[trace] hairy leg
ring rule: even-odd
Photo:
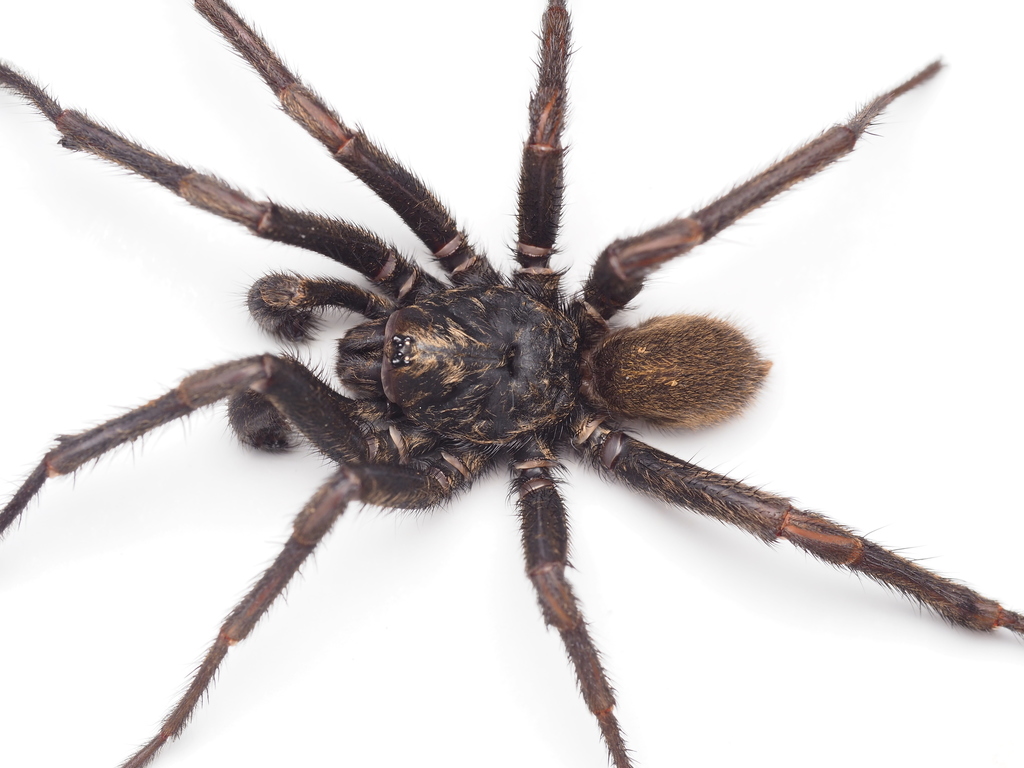
[[[566,81],[570,43],[570,18],[562,0],[551,0],[543,18],[537,88],[531,98],[529,110],[529,134],[523,150],[519,187],[518,236],[515,255],[520,267],[515,280],[552,304],[558,297],[559,276],[550,269],[549,264],[555,245],[561,218],[563,183],[564,148],[561,139],[566,117],[567,97]]]
[[[208,690],[229,649],[247,637],[350,503],[356,501],[394,507],[428,507],[437,505],[450,495],[456,486],[441,481],[430,472],[407,467],[352,464],[342,467],[336,475],[319,489],[295,519],[291,535],[278,556],[226,618],[185,691],[168,714],[154,737],[122,764],[122,768],[141,768],[150,762],[163,744],[181,734]]]
[[[476,254],[448,211],[416,176],[367,139],[363,132],[349,127],[314,93],[287,69],[265,41],[223,0],[196,0],[195,7],[225,38],[240,56],[251,65],[279,99],[284,111],[326,147],[334,158],[368,186],[401,217],[457,283],[498,283],[498,276],[485,258]]]
[[[687,217],[676,219],[634,237],[614,241],[600,255],[582,291],[581,297],[592,327],[601,328],[607,320],[629,303],[642,289],[646,276],[669,260],[685,253],[716,235],[739,219],[797,183],[819,172],[850,152],[873,121],[893,100],[934,77],[943,66],[937,60],[900,85],[874,99],[844,124],[834,126],[751,179],[738,185],[716,200]]]
[[[574,668],[585,703],[596,717],[613,763],[618,768],[630,768],[631,764],[619,725],[613,711],[616,702],[597,650],[590,637],[584,617],[565,574],[568,563],[569,539],[566,512],[551,472],[558,465],[554,453],[547,447],[535,442],[518,452],[515,457],[513,486],[517,493],[527,574],[534,586],[546,625],[558,630]]]
[[[34,105],[62,134],[61,144],[69,149],[87,152],[122,166],[164,187],[197,207],[246,226],[256,236],[308,249],[322,254],[359,272],[392,298],[411,302],[419,295],[432,293],[442,287],[439,281],[423,272],[394,249],[369,232],[340,220],[290,209],[267,201],[256,201],[214,176],[201,173],[152,152],[74,110],[65,110],[39,86],[6,64],[0,63],[0,85],[20,95]]]
[[[336,461],[365,461],[370,451],[351,400],[333,391],[301,365],[290,359],[264,355],[230,362],[192,374],[171,391],[142,406],[77,435],[59,437],[56,446],[50,450],[0,513],[0,536],[16,519],[49,478],[70,474],[88,462],[123,444],[132,442],[154,429],[228,397],[252,389],[264,396],[323,453]]]
[[[824,561],[865,575],[922,603],[953,624],[980,631],[989,631],[1002,627],[1024,636],[1024,615],[1009,610],[963,585],[938,575],[890,551],[817,513],[796,509],[788,500],[696,466],[653,448],[623,433],[598,427],[580,440],[580,450],[598,469],[637,491],[740,527],[767,542],[784,539]]]

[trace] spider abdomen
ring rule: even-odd
[[[772,364],[762,358],[753,343],[739,330],[725,321],[704,316],[674,315],[653,318],[637,326],[610,332],[588,355],[585,390],[605,408],[627,418],[641,420],[662,427],[700,428],[723,421],[738,413],[753,400]]]

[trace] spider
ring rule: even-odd
[[[604,444],[606,444],[608,439],[606,436],[604,439]],[[539,484],[542,486],[541,489],[542,491],[544,486],[543,482]],[[540,467],[532,467],[532,469],[540,469]],[[536,494],[530,494],[526,496],[536,496]],[[453,475],[453,477],[457,480],[459,479]],[[595,445],[595,449],[596,451],[596,447]],[[443,466],[442,464],[442,468],[443,470]]]

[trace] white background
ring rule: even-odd
[[[1024,611],[1019,379],[1022,183],[1020,10],[1008,3],[664,3],[577,3],[563,249],[574,285],[606,242],[687,212],[941,55],[950,65],[933,83],[897,102],[852,157],[658,274],[630,319],[677,311],[715,312],[748,328],[775,363],[765,394],[742,420],[701,434],[647,434],[655,445],[794,498]],[[957,629],[863,579],[609,485],[573,462],[563,490],[573,516],[575,583],[619,694],[619,714],[638,766],[829,765],[1013,766],[1019,759],[1024,646],[1006,631],[985,637]],[[522,568],[517,524],[502,473],[431,517],[352,511],[252,638],[232,651],[212,695],[182,739],[161,753],[158,766],[605,766],[596,726],[579,699],[556,634],[545,631]],[[51,481],[0,549],[0,759],[6,766],[114,766],[150,735],[228,610],[285,539],[291,517],[331,470],[309,454],[267,458],[237,448],[218,408],[167,428],[70,479]],[[56,131],[14,97],[0,96],[3,382],[0,484],[10,494],[58,433],[78,431],[160,394],[191,370],[276,347],[249,322],[242,301],[248,283],[269,270],[343,274],[319,256],[259,240],[122,171],[55,147]],[[479,244],[507,268],[514,235],[515,184],[542,3],[238,1],[302,77],[431,184]],[[52,88],[53,95],[163,152],[289,205],[336,213],[385,234],[411,254],[423,251],[399,222],[276,108],[271,95],[183,1],[6,4],[0,29],[0,54]],[[326,342],[308,353],[313,361],[330,358]]]

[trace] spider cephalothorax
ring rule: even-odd
[[[600,254],[579,293],[566,294],[552,262],[561,214],[569,22],[563,0],[549,0],[543,23],[538,86],[533,95],[520,175],[516,268],[509,278],[498,273],[424,184],[359,131],[350,127],[285,67],[265,42],[222,0],[196,0],[196,6],[274,91],[284,110],[397,213],[432,254],[443,278],[433,276],[389,244],[349,222],[254,199],[223,181],[153,153],[74,110],[66,110],[31,79],[0,63],[0,85],[24,97],[58,128],[64,147],[105,158],[155,182],[197,207],[243,225],[256,236],[317,252],[360,274],[363,286],[332,277],[271,274],[255,283],[247,304],[261,328],[285,342],[302,343],[315,333],[320,312],[339,308],[365,318],[338,342],[336,373],[346,395],[290,356],[267,354],[234,360],[190,375],[170,392],[86,432],[59,438],[0,514],[0,533],[9,528],[48,479],[72,473],[86,462],[207,405],[227,400],[231,425],[244,444],[273,453],[305,441],[335,464],[335,472],[299,513],[281,553],[224,621],[200,667],[154,737],[123,765],[142,768],[167,740],[180,735],[232,645],[246,638],[351,502],[406,509],[438,507],[493,467],[508,466],[518,503],[527,572],[546,622],[560,633],[583,695],[618,768],[632,765],[614,710],[614,695],[568,579],[568,525],[556,479],[560,456],[575,454],[606,477],[649,496],[737,526],[768,542],[783,539],[824,561],[870,577],[921,602],[954,624],[986,632],[1002,626],[1024,635],[1024,617],[871,541],[817,513],[798,509],[788,500],[648,447],[625,430],[632,422],[664,427],[702,427],[731,417],[752,401],[770,367],[743,333],[719,319],[688,315],[659,316],[630,328],[613,328],[609,322],[639,294],[652,270],[706,241],[773,197],[849,153],[876,116],[896,98],[937,74],[938,61],[757,175],[690,215],[610,245]]]
[[[469,287],[445,290],[391,313],[381,328],[381,322],[355,328],[339,342],[338,375],[343,382],[369,396],[385,396],[415,425],[481,444],[503,445],[521,443],[527,435],[549,431],[567,418],[576,403],[579,383],[577,364],[578,331],[561,311],[543,304],[524,293],[500,285],[483,288]],[[371,347],[366,353],[368,336]]]

